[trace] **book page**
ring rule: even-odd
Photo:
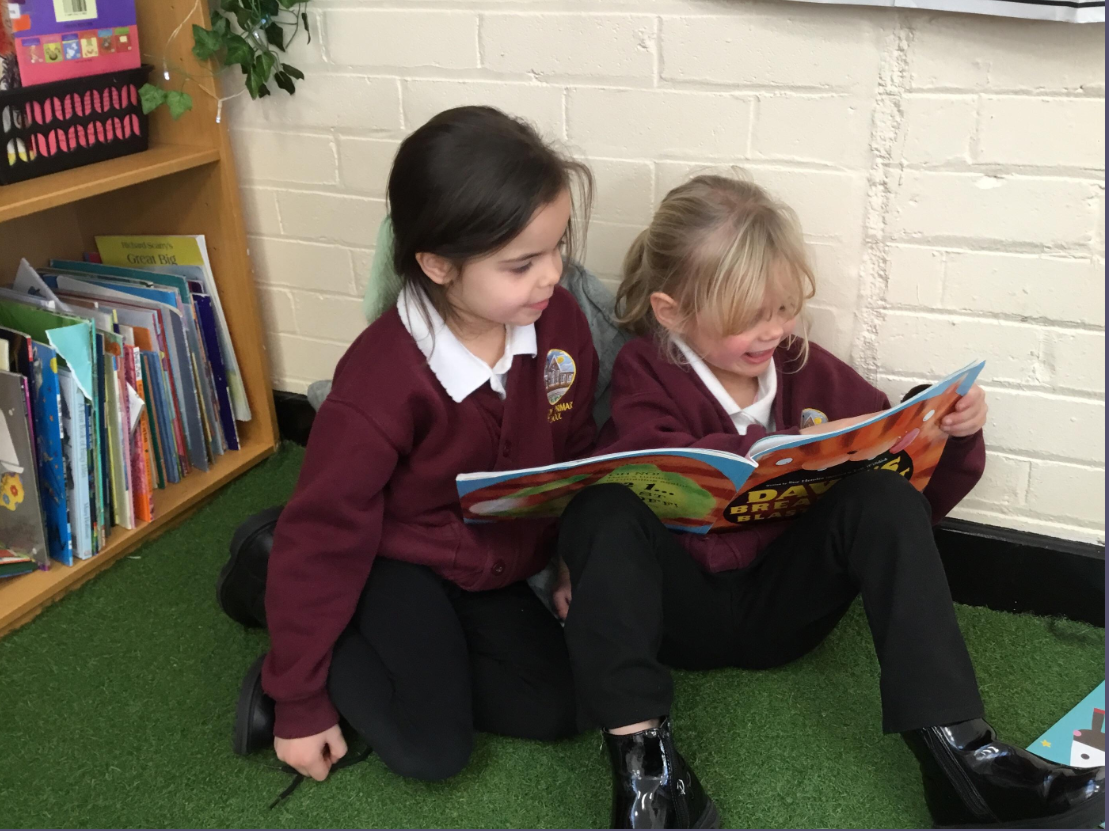
[[[714,531],[792,517],[802,512],[844,477],[869,470],[888,470],[904,476],[920,491],[926,487],[938,463],[948,437],[940,428],[941,421],[973,384],[984,364],[977,361],[898,405],[850,428],[809,436],[775,436],[755,443],[750,454],[758,466],[734,501],[728,505]]]

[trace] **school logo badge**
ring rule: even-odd
[[[547,355],[544,372],[546,392],[549,403],[553,405],[560,401],[568,392],[576,377],[576,365],[572,357],[567,352],[557,349],[550,349]]]

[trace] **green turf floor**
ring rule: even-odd
[[[220,614],[213,586],[233,530],[242,517],[288,498],[303,452],[287,447],[277,457],[229,488],[186,524],[137,552],[0,642],[0,753],[0,827],[604,827],[608,820],[608,767],[596,733],[554,745],[480,736],[470,766],[451,782],[428,784],[401,780],[374,758],[321,784],[309,782],[272,812],[266,808],[289,778],[262,765],[231,754],[230,733],[240,676],[266,645],[265,634],[245,631]],[[899,739],[880,735],[877,669],[861,609],[856,606],[825,645],[789,668],[762,672],[724,671],[678,675],[675,719],[680,746],[719,805],[726,827],[918,827],[928,823],[911,756]],[[959,617],[972,653],[991,720],[1009,740],[1026,745],[1104,678],[1104,631],[1075,624],[959,607]]]

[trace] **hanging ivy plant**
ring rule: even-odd
[[[194,44],[192,52],[201,61],[212,59],[223,68],[238,66],[245,77],[246,90],[254,100],[271,94],[270,83],[290,94],[295,94],[296,82],[306,77],[299,69],[284,60],[284,53],[303,29],[310,44],[311,38],[308,15],[305,10],[308,0],[213,0],[211,29],[193,25]],[[192,97],[182,90],[167,90],[149,83],[139,90],[144,111],[148,113],[165,103],[174,120],[192,108]]]

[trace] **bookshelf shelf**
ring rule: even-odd
[[[53,562],[49,570],[0,581],[0,636],[28,622],[50,603],[79,586],[139,546],[169,529],[226,483],[272,453],[273,447],[255,444],[221,457],[208,472],[193,472],[177,485],[155,493],[155,522],[140,525],[132,532],[116,527],[107,547],[91,559],[77,562],[72,568]]]
[[[202,165],[218,162],[221,156],[217,149],[168,145],[151,148],[145,152],[106,161],[6,186],[0,187],[0,222],[11,220],[168,175]]]
[[[0,284],[11,281],[21,257],[38,266],[51,257],[75,259],[95,247],[95,235],[204,235],[253,418],[238,424],[241,449],[219,457],[208,472],[193,471],[180,482],[155,493],[155,520],[130,531],[114,527],[104,551],[69,568],[53,561],[50,570],[0,580],[0,637],[28,622],[45,607],[183,519],[223,486],[276,451],[279,436],[257,298],[247,247],[238,184],[226,126],[215,122],[217,87],[191,55],[191,37],[169,38],[176,28],[189,33],[193,24],[209,27],[207,4],[195,4],[193,0],[136,0],[140,43],[153,52],[164,47],[169,64],[195,68],[194,109],[176,122],[163,111],[153,113],[150,122],[151,148],[144,152],[0,188]],[[195,598],[197,603],[210,603],[208,596]]]

